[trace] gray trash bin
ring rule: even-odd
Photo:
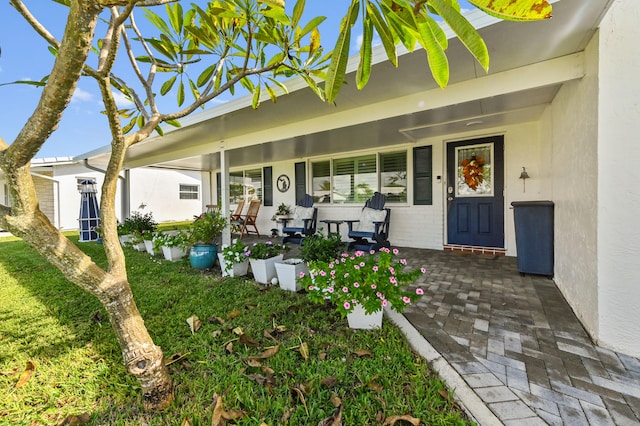
[[[514,209],[514,218],[518,268],[519,272],[532,274],[545,275],[550,277],[554,276],[554,203],[550,201],[520,201],[511,203]]]

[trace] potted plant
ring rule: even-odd
[[[190,251],[190,259],[192,267],[199,269],[207,269],[213,267],[216,261],[217,249],[217,240],[220,234],[227,224],[227,220],[221,213],[219,209],[212,212],[207,212],[195,217],[195,219],[189,227],[189,238],[192,245]]]
[[[125,241],[124,244],[130,243],[134,249],[141,251],[145,250],[144,238],[147,237],[151,238],[152,233],[156,230],[158,224],[154,220],[151,212],[143,214],[136,211],[130,217],[125,219],[123,224],[118,229],[119,235],[129,235],[128,241]]]
[[[265,242],[255,243],[249,247],[247,251],[249,258],[251,267],[255,280],[262,284],[270,284],[276,278],[275,263],[282,261],[284,252],[289,250],[286,246],[279,244],[275,244],[269,240]]]
[[[230,277],[246,275],[248,270],[249,263],[248,248],[240,239],[235,239],[230,246],[222,246],[222,248],[218,254],[218,258],[223,276],[232,276]]]
[[[295,258],[287,259],[275,264],[276,272],[280,287],[285,290],[294,291],[299,291],[301,287],[298,279],[309,272],[309,263],[317,260],[329,261],[337,258],[344,248],[344,245],[339,234],[330,234],[326,236],[322,234],[315,234],[305,239],[304,244],[300,247],[301,258]]]
[[[278,207],[275,214],[275,219],[276,221],[280,220],[284,218],[289,218],[291,213],[291,210],[289,206],[284,203],[281,203]]]
[[[182,231],[175,230],[155,234],[153,241],[154,249],[162,252],[165,259],[169,261],[177,261],[181,259],[185,256],[189,241],[188,235]]]
[[[416,300],[423,294],[423,289],[408,290],[404,288],[413,283],[421,273],[426,273],[425,268],[408,269],[406,260],[398,257],[398,249],[381,248],[378,252],[373,251],[367,252],[344,253],[332,261],[314,261],[309,264],[311,272],[300,279],[302,285],[307,288],[310,300],[316,303],[324,303],[328,298],[342,316],[347,316],[350,328],[370,328],[381,327],[383,307],[388,307],[401,313],[407,305]]]

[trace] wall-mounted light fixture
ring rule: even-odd
[[[529,179],[530,177],[527,172],[525,167],[523,165],[522,170],[522,171],[519,177],[519,179],[522,179],[523,181],[523,192],[526,192],[526,179]]]

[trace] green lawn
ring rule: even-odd
[[[98,301],[64,280],[61,275],[21,241],[0,238],[0,424],[23,425],[56,425],[69,415],[90,414],[89,424],[150,425],[179,425],[187,419],[194,425],[211,425],[215,394],[222,396],[225,410],[241,410],[244,414],[234,424],[247,425],[316,425],[334,412],[337,398],[343,403],[343,425],[378,425],[390,416],[410,415],[429,425],[469,424],[467,420],[423,359],[412,352],[399,331],[387,322],[381,331],[353,331],[329,306],[311,305],[304,295],[285,292],[275,287],[264,287],[251,280],[221,278],[218,270],[204,274],[190,268],[187,261],[174,264],[126,249],[131,283],[139,308],[156,343],[162,347],[166,357],[179,353],[186,356],[169,366],[176,388],[176,401],[162,414],[150,414],[142,411],[140,391],[136,381],[126,373],[115,337]],[[99,263],[104,264],[103,247],[91,242],[79,245]],[[35,370],[25,386],[15,387],[28,361],[35,363]],[[259,355],[276,344],[280,348],[275,355],[252,363],[248,357]],[[186,321],[193,314],[203,320],[201,329],[192,334]],[[308,360],[300,350],[301,344],[308,346]]]

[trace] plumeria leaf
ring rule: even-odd
[[[32,361],[28,361],[27,360],[25,369],[21,374],[18,381],[15,386],[15,388],[20,388],[26,385],[29,380],[31,379],[32,375],[35,371],[36,367],[34,362]]]
[[[510,0],[469,0],[470,3],[488,14],[504,20],[521,21],[527,21],[549,19],[552,15],[552,6],[547,0],[520,0],[516,1]]]
[[[186,322],[187,322],[189,326],[192,333],[193,334],[199,330],[201,328],[202,324],[201,320],[195,315],[190,316],[192,317],[187,318]]]

